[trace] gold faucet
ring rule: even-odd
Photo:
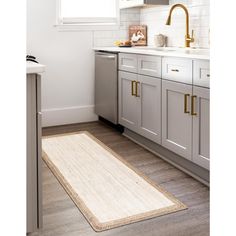
[[[192,31],[192,35],[190,38],[189,31],[189,14],[187,8],[182,4],[176,4],[172,6],[170,10],[169,15],[167,20],[166,25],[171,25],[171,17],[172,13],[175,8],[179,7],[183,9],[186,15],[186,28],[185,43],[185,47],[190,47],[190,43],[193,42],[194,42],[193,33],[193,29]]]

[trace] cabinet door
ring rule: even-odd
[[[139,108],[139,116],[138,114],[139,119],[138,121],[139,133],[147,138],[148,138],[160,144],[161,144],[161,79],[156,78],[147,76],[139,75],[138,78],[138,85],[137,83],[138,89],[137,91],[139,103],[138,110]]]
[[[172,151],[188,159],[191,159],[192,127],[192,117],[190,113],[190,100],[192,92],[192,86],[180,83],[169,81],[162,80],[162,145]]]
[[[194,86],[193,89],[193,95],[197,96],[195,97],[194,101],[193,99],[194,106],[194,110],[195,114],[193,117],[193,161],[197,164],[207,169],[209,169],[210,156],[210,90],[206,88],[202,88]]]
[[[127,72],[119,71],[119,122],[120,124],[134,131],[137,131],[138,113],[138,100],[136,96],[132,95],[132,91],[134,95],[135,85],[135,81],[137,81],[137,74],[135,74]]]

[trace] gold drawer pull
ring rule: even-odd
[[[136,83],[136,81],[131,81],[131,95],[134,96],[136,95],[134,87]]]
[[[135,92],[136,97],[140,97],[140,95],[138,95],[138,85],[141,83],[138,81],[136,81],[136,85]]]
[[[185,94],[184,97],[184,113],[188,113],[187,114],[191,112],[189,111],[188,110],[188,105],[187,101],[189,96],[191,95],[189,94]]]
[[[177,69],[171,69],[172,72],[179,72],[179,70]]]
[[[191,102],[191,115],[193,116],[197,116],[197,113],[195,111],[195,98],[197,98],[197,97],[195,94],[193,97],[192,95]]]

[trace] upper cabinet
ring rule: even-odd
[[[169,0],[120,0],[120,9],[135,7],[141,7],[147,5],[167,5],[169,4]]]

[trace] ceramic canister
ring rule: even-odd
[[[155,35],[154,38],[154,43],[156,47],[162,47],[166,46],[166,42],[167,38],[166,36],[162,34],[157,34],[159,35]]]

